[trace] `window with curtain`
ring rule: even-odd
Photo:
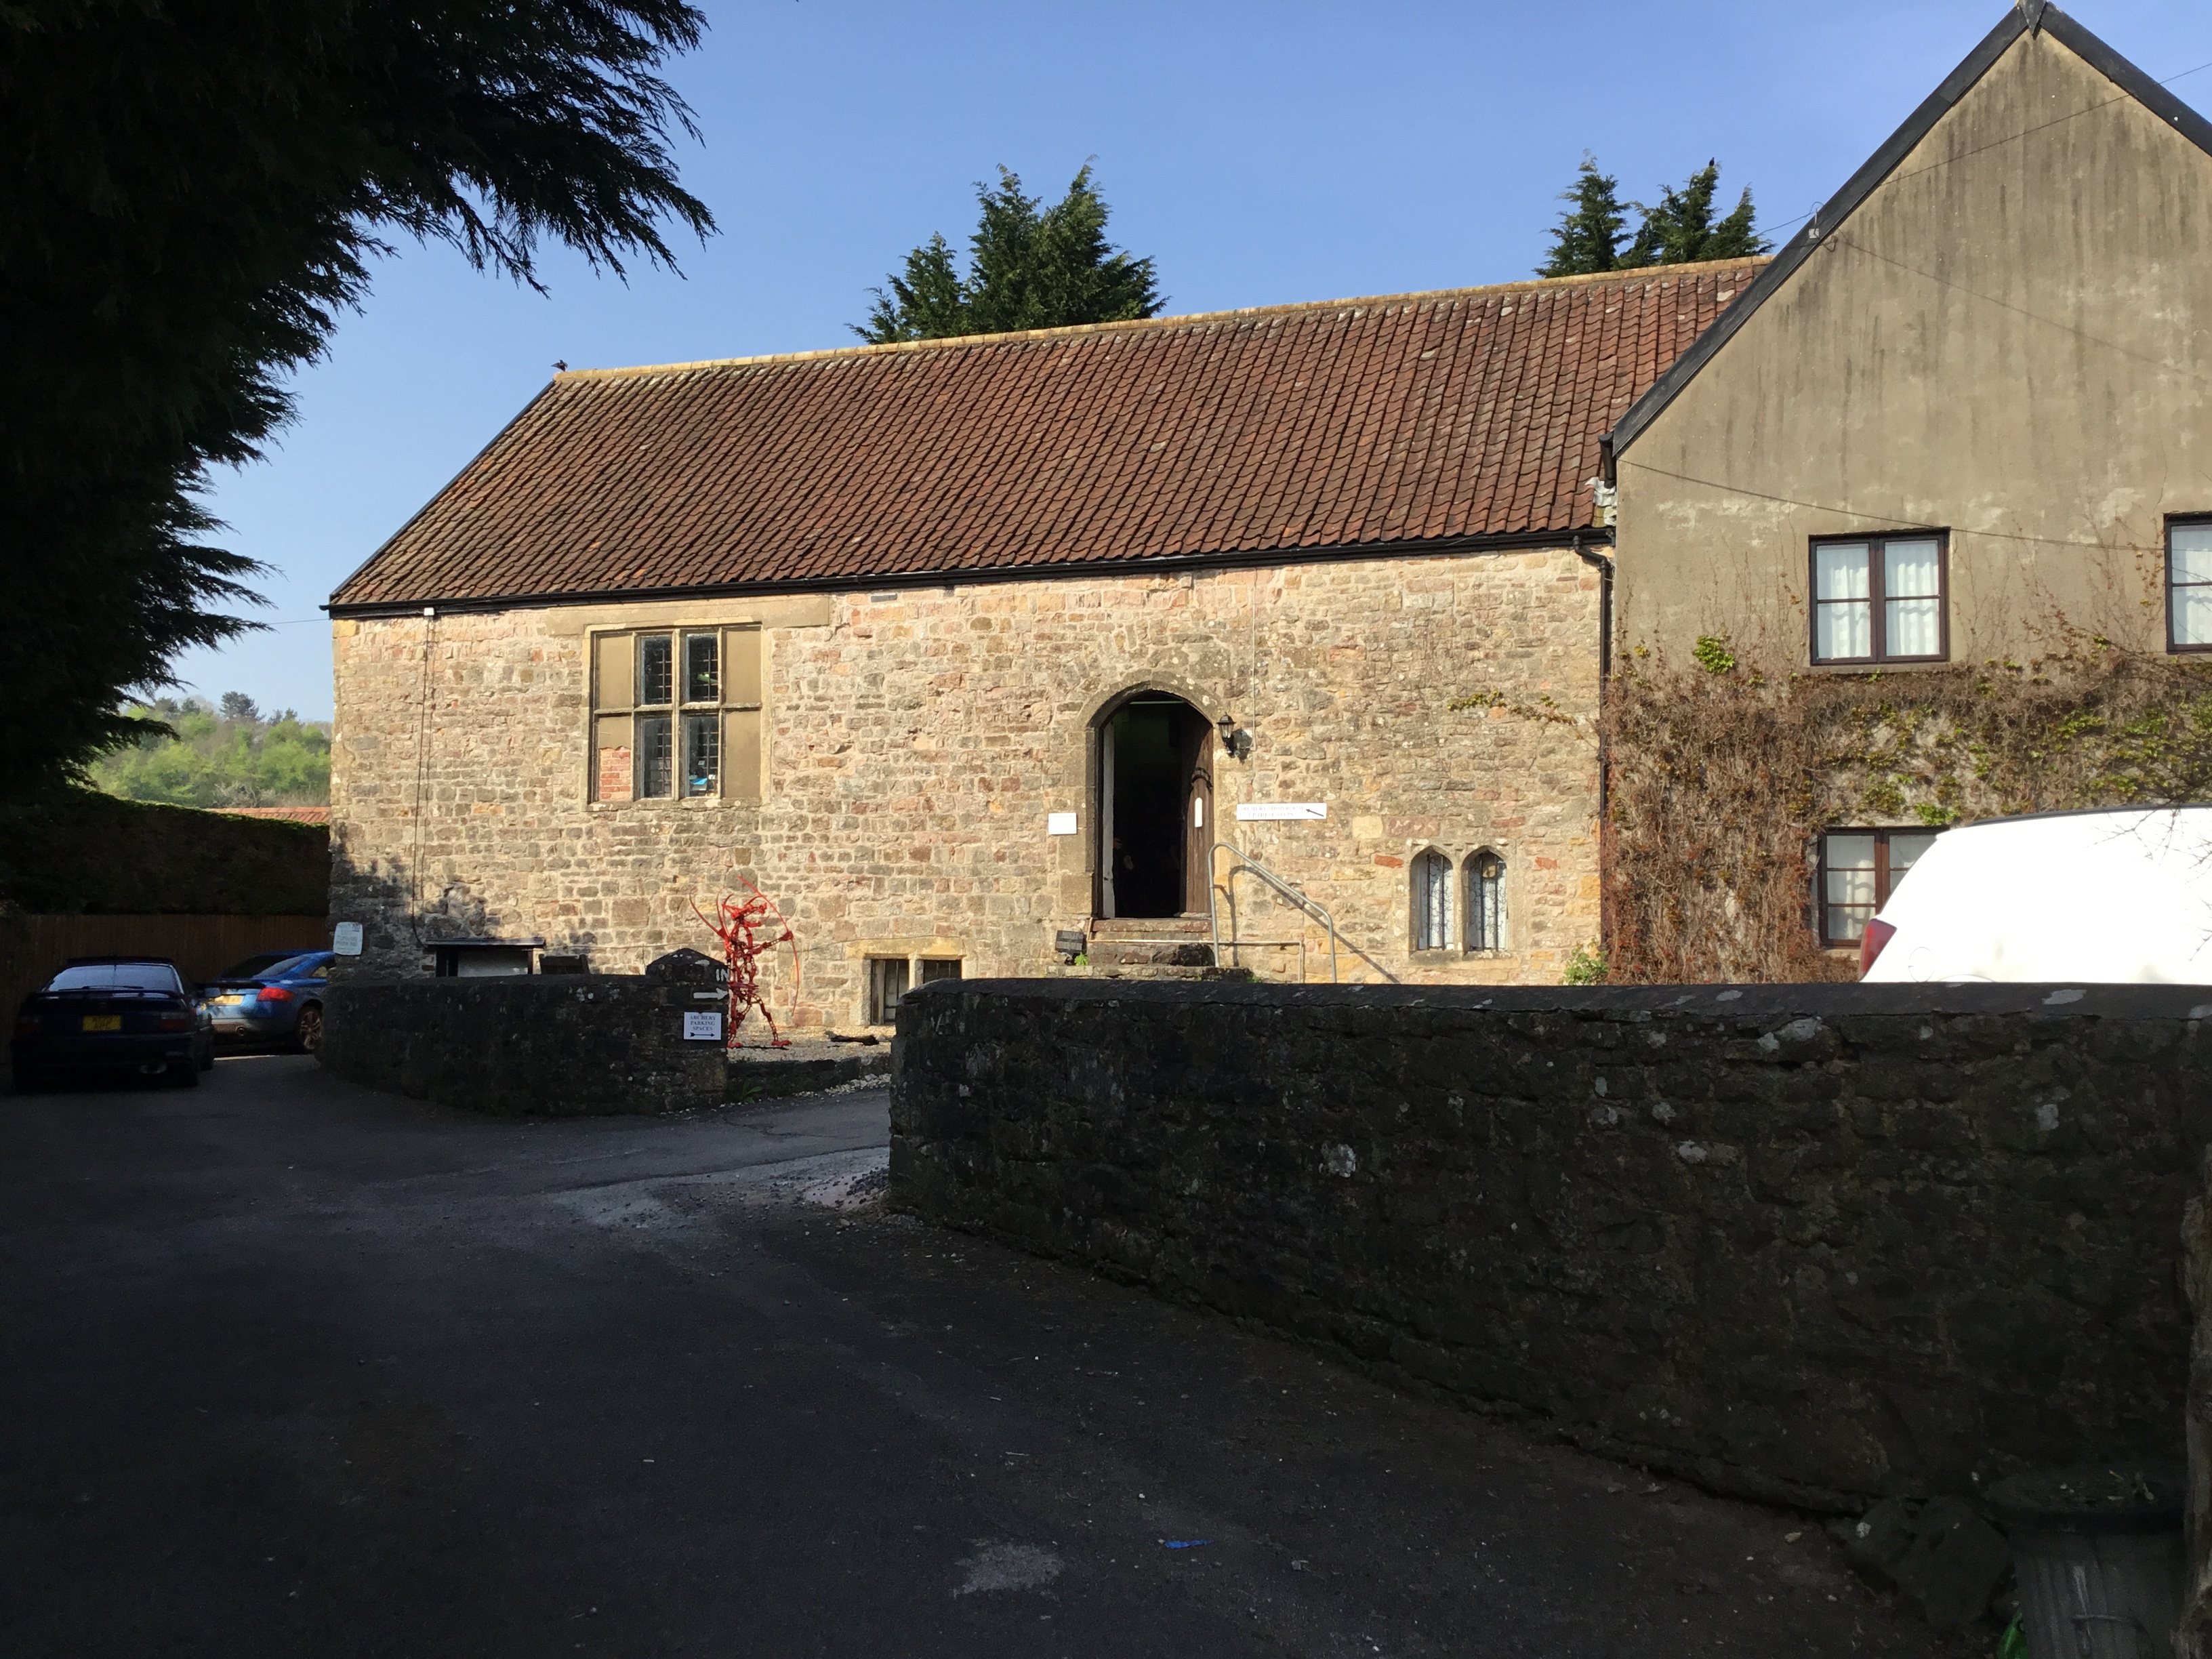
[[[1471,951],[1499,951],[1508,948],[1505,920],[1505,860],[1493,851],[1484,848],[1466,862],[1468,938],[1466,948]]]
[[[2167,529],[2168,647],[2172,651],[2212,650],[2212,519],[2169,520]]]
[[[1442,950],[1449,948],[1452,931],[1452,861],[1442,853],[1431,849],[1420,854],[1412,864],[1413,949],[1419,950]]]
[[[1923,532],[1917,535],[1817,541],[1812,544],[1813,660],[1817,664],[1942,660],[1948,656],[1947,602],[1947,536]]]
[[[1821,941],[1827,945],[1850,945],[1860,942],[1867,923],[1888,900],[1896,885],[1936,838],[1936,832],[1897,830],[1832,830],[1820,836],[1818,904]]]

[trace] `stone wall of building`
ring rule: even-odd
[[[1253,732],[1249,759],[1215,759],[1215,812],[1223,834],[1328,905],[1349,940],[1389,970],[1413,980],[1550,982],[1597,927],[1595,708],[1601,583],[1593,561],[1565,549],[1149,576],[1017,580],[798,597],[543,608],[336,622],[333,917],[366,924],[365,975],[422,972],[426,938],[460,935],[537,936],[618,973],[678,945],[713,945],[691,909],[744,881],[756,882],[787,911],[799,940],[799,987],[781,958],[773,966],[775,1007],[805,1025],[859,1024],[870,956],[958,957],[967,976],[1032,973],[1053,961],[1053,934],[1092,915],[1097,718],[1135,688],[1166,690]],[[759,800],[592,801],[588,641],[594,628],[760,626],[766,720]],[[1486,847],[1507,860],[1508,949],[1494,955],[1411,951],[1408,866],[1431,846],[1460,862]],[[1299,930],[1240,881],[1243,932],[1280,939]],[[1325,802],[1322,822],[1237,822],[1238,803]],[[1490,691],[1560,716],[1536,720],[1449,702]],[[1078,834],[1048,834],[1054,812],[1076,813]],[[1294,955],[1255,963],[1287,972]]]
[[[934,1221],[995,1235],[1324,1343],[1391,1374],[1535,1413],[1582,1444],[1731,1492],[1854,1513],[1869,1497],[1965,1495],[2021,1467],[2179,1454],[2191,1330],[2180,1281],[2181,1221],[2212,1127],[2212,992],[2192,987],[1850,986],[1503,989],[1035,983],[928,987],[902,1006],[893,1087],[891,1201]]]

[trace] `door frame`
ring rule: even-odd
[[[1212,699],[1178,677],[1162,673],[1132,682],[1095,699],[1085,714],[1085,811],[1090,818],[1090,833],[1082,837],[1091,878],[1092,918],[1110,919],[1106,905],[1106,872],[1111,838],[1111,790],[1106,773],[1105,728],[1115,714],[1130,702],[1149,696],[1169,696],[1181,700],[1196,711],[1206,726],[1209,759],[1218,753],[1218,724],[1223,710]],[[1207,805],[1209,849],[1215,834],[1213,817],[1219,792],[1217,785]],[[1188,904],[1189,872],[1186,870],[1186,901]]]

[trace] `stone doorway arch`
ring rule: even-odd
[[[1210,849],[1217,836],[1213,809],[1214,727],[1203,711],[1187,697],[1161,687],[1133,688],[1105,703],[1091,720],[1098,786],[1095,824],[1096,915],[1103,919],[1172,917],[1206,915],[1211,877]]]

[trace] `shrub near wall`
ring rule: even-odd
[[[320,916],[326,913],[330,878],[330,837],[327,827],[124,800],[88,790],[55,787],[0,801],[0,906],[33,915],[202,915]]]
[[[1845,1510],[1881,1494],[1966,1493],[2014,1468],[2125,1455],[2179,1455],[2189,1323],[2177,1286],[2179,1218],[2212,1123],[2212,992],[2198,988],[1832,987],[1472,989],[971,981],[925,987],[902,1002],[893,1095],[892,1200],[929,1218],[1073,1259],[1340,1349],[1372,1367],[1538,1414],[1582,1444],[1745,1495]]]

